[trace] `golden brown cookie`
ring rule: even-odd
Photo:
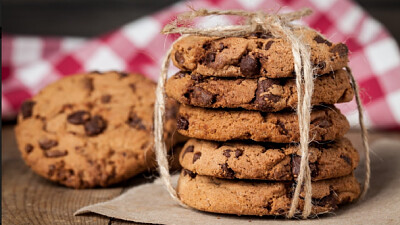
[[[284,143],[299,142],[299,134],[298,115],[294,112],[287,112],[265,113],[256,111],[236,110],[207,109],[196,107],[181,105],[178,113],[177,126],[178,131],[183,135],[193,138],[218,141],[237,140],[245,140],[250,139],[256,141],[280,143]],[[326,141],[338,139],[344,135],[349,129],[349,124],[346,118],[338,109],[332,106],[321,108],[316,108],[311,112],[310,135],[310,139],[314,141]]]
[[[180,154],[179,160],[183,168],[197,174],[228,179],[250,179],[273,180],[283,181],[292,180],[298,176],[300,167],[300,157],[301,153],[297,144],[279,144],[255,142],[217,142],[194,139],[189,139]],[[321,144],[313,143],[310,146],[309,165],[313,182],[314,181],[339,177],[351,174],[357,166],[359,162],[359,154],[348,139],[342,138],[335,141]]]
[[[20,151],[25,162],[38,174],[53,181],[75,188],[85,188],[99,186],[107,186],[127,179],[154,166],[153,138],[152,134],[153,124],[153,112],[156,83],[140,75],[112,72],[102,73],[94,72],[90,73],[66,77],[46,87],[30,100],[23,103],[15,131]],[[176,125],[176,119],[177,104],[171,100],[166,115],[165,136],[169,147],[172,142],[171,137]]]
[[[274,37],[270,34],[256,34],[248,37],[230,37],[226,38],[218,37],[188,36],[181,39],[174,44],[171,57],[175,66],[184,71],[191,71],[206,76],[229,77],[267,77],[271,78],[294,77],[294,68],[293,55],[291,45],[288,41],[278,37]],[[310,29],[298,29],[294,31],[296,36],[302,37],[305,42],[311,47],[311,61],[314,65],[316,74],[325,74],[342,68],[346,66],[348,61],[348,49],[346,45],[342,43],[334,44],[327,40],[314,30]]]
[[[214,108],[240,108],[270,112],[274,112],[297,107],[297,98],[296,83],[295,79],[291,78],[272,79],[263,77],[254,79],[236,78],[237,79],[227,78],[209,77],[193,74],[183,72],[179,72],[169,79],[166,85],[166,94],[183,104],[201,107]],[[346,70],[340,69],[327,75],[321,76],[317,76],[314,81],[314,90],[312,100],[312,105],[332,104],[351,101],[354,97],[354,93]]]
[[[187,205],[193,208],[203,211],[217,213],[244,215],[256,215],[260,216],[267,215],[285,215],[289,212],[293,191],[293,182],[277,182],[255,181],[245,180],[247,181],[228,180],[205,176],[198,175],[187,170],[182,170],[177,189],[180,200]],[[354,201],[360,196],[360,186],[353,174],[348,176],[332,179],[312,182],[312,198],[313,205],[312,210],[312,214],[318,214],[330,212],[334,210],[340,205]],[[304,200],[300,198],[298,209],[303,210]],[[304,197],[303,191],[299,196]]]

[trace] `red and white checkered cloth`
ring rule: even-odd
[[[36,93],[47,84],[67,75],[93,70],[122,70],[141,73],[155,81],[159,73],[161,61],[165,52],[178,35],[167,36],[160,34],[160,30],[180,12],[187,10],[187,3],[181,2],[163,11],[140,19],[128,24],[113,32],[95,39],[88,40],[69,38],[60,39],[38,38],[26,38],[10,36],[3,36],[2,60],[2,112],[3,118],[15,115],[22,101]],[[368,15],[361,7],[348,0],[218,0],[195,0],[188,3],[195,8],[265,10],[285,12],[307,7],[311,8],[315,12],[311,16],[304,18],[303,22],[311,27],[320,31],[331,40],[335,42],[345,42],[350,50],[350,66],[362,89],[362,99],[365,105],[365,116],[368,126],[372,128],[400,128],[400,58],[399,49],[395,41],[381,24]],[[354,126],[357,122],[356,106],[354,102],[338,105]],[[233,18],[224,16],[216,18],[202,18],[198,22],[206,26],[216,21],[220,25],[236,22]]]

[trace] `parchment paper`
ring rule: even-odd
[[[400,224],[400,142],[386,139],[381,139],[371,145],[372,149],[371,160],[372,171],[371,186],[366,199],[350,205],[342,207],[333,214],[329,215],[322,215],[315,219],[305,220],[288,220],[280,218],[270,217],[231,216],[218,214],[206,213],[181,207],[172,201],[159,179],[152,183],[144,184],[134,187],[115,199],[105,202],[87,206],[78,210],[74,215],[79,215],[91,212],[114,218],[131,221],[144,223],[171,224],[181,225],[185,224],[199,224],[203,225],[214,224],[227,224],[231,225],[242,224],[322,224]],[[363,165],[355,172],[360,181],[363,173]],[[179,176],[176,175],[173,176],[175,184]]]

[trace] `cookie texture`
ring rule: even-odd
[[[193,138],[218,141],[237,140],[245,140],[250,139],[256,141],[280,143],[284,143],[299,142],[300,132],[299,134],[298,118],[296,112],[287,112],[265,113],[256,111],[236,110],[204,109],[204,108],[180,105],[177,121],[177,130],[183,135]],[[316,108],[311,112],[310,135],[310,139],[314,141],[326,141],[338,139],[344,135],[349,129],[349,124],[345,116],[341,114],[339,110],[333,106],[321,108]]]
[[[184,71],[191,71],[206,76],[229,77],[267,77],[271,78],[294,77],[294,65],[291,44],[287,41],[278,37],[274,37],[270,34],[263,34],[257,33],[248,37],[233,37],[225,38],[217,37],[189,36],[181,39],[174,44],[171,57],[175,66]],[[316,74],[325,74],[345,67],[348,61],[348,49],[346,45],[342,43],[334,44],[327,40],[314,30],[310,29],[302,29],[300,30],[294,30],[295,35],[303,38],[303,39],[311,49],[311,61],[314,65]]]
[[[189,139],[180,154],[179,160],[183,168],[197,174],[227,179],[255,179],[285,181],[292,180],[298,176],[300,168],[301,153],[297,144],[275,144],[271,143],[239,142],[217,142],[194,139]],[[359,162],[359,154],[348,139],[342,138],[335,141],[322,144],[312,143],[309,149],[309,164],[313,181],[325,179],[335,178],[351,174],[357,166]]]
[[[153,124],[153,112],[156,83],[140,75],[112,72],[101,73],[94,72],[92,73],[70,76],[47,86],[30,100],[23,103],[15,131],[19,148],[26,164],[43,177],[70,187],[79,188],[85,188],[99,186],[107,186],[127,179],[154,166],[153,138],[152,134]],[[168,106],[166,117],[165,136],[168,147],[172,144],[172,134],[176,126],[177,102],[170,100]]]
[[[187,170],[182,170],[177,189],[179,197],[183,203],[193,208],[203,211],[217,213],[244,215],[256,215],[260,216],[267,215],[285,215],[289,212],[293,191],[293,182],[287,182],[243,181],[221,179],[213,177],[198,175]],[[360,194],[360,186],[353,174],[345,177],[312,182],[312,199],[313,205],[312,210],[312,214],[318,214],[330,212],[334,210],[340,205],[355,201]],[[302,210],[304,203],[303,198],[305,193],[301,192],[298,209]]]
[[[270,112],[274,112],[297,107],[297,92],[295,79],[291,78],[272,79],[263,77],[254,79],[236,78],[237,79],[227,78],[208,77],[184,72],[179,72],[169,79],[166,85],[166,94],[183,104],[201,107],[214,108],[240,108]],[[321,76],[317,76],[314,81],[314,90],[311,105],[332,104],[351,101],[354,97],[354,93],[346,70],[340,69],[327,75]]]

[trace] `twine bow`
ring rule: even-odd
[[[294,65],[296,76],[296,85],[298,97],[297,112],[300,134],[300,146],[301,156],[300,169],[290,209],[286,218],[291,218],[296,215],[302,187],[304,187],[304,204],[302,216],[305,220],[311,214],[312,208],[312,198],[311,175],[308,158],[309,156],[308,145],[310,141],[309,136],[310,127],[311,99],[314,87],[313,78],[313,67],[310,60],[311,53],[308,45],[304,43],[302,39],[294,34],[293,29],[309,29],[306,27],[292,24],[289,22],[300,19],[313,13],[310,9],[305,9],[289,13],[281,14],[270,14],[261,11],[255,12],[251,12],[240,10],[213,10],[202,9],[186,12],[178,15],[177,19],[163,28],[162,33],[167,34],[177,33],[184,34],[178,39],[174,43],[187,35],[194,35],[224,37],[244,37],[256,33],[271,33],[273,36],[282,38],[291,43]],[[171,184],[167,156],[167,151],[163,137],[163,127],[165,108],[165,92],[164,88],[167,77],[172,48],[172,46],[167,52],[163,62],[156,92],[155,117],[154,116],[156,157],[159,167],[160,175],[171,197],[181,205],[187,207],[184,203],[181,202],[175,190]],[[238,16],[247,18],[246,24],[240,25],[233,25],[209,28],[198,28],[187,26],[180,26],[189,22],[198,17],[211,16],[213,15],[225,15]],[[366,129],[363,122],[363,118],[362,107],[358,91],[358,86],[351,73],[350,69],[348,69],[355,93],[359,112],[359,119],[366,158],[366,175],[362,197],[364,196],[369,186],[370,169],[369,164],[369,149]]]
[[[183,13],[177,16],[177,19],[163,28],[162,33],[167,34],[175,33],[195,35],[206,36],[229,37],[243,37],[258,32],[279,32],[279,30],[273,28],[278,20],[282,25],[289,26],[289,22],[299,19],[312,13],[311,9],[305,9],[294,12],[282,14],[270,14],[261,11],[255,12],[251,12],[240,10],[213,10],[201,9],[199,10],[195,10]],[[232,25],[220,27],[206,28],[200,28],[183,26],[179,26],[180,24],[186,24],[194,19],[198,17],[211,16],[214,15],[223,15],[238,16],[247,18],[246,24],[242,25]],[[276,36],[281,36],[277,33],[275,33]]]

